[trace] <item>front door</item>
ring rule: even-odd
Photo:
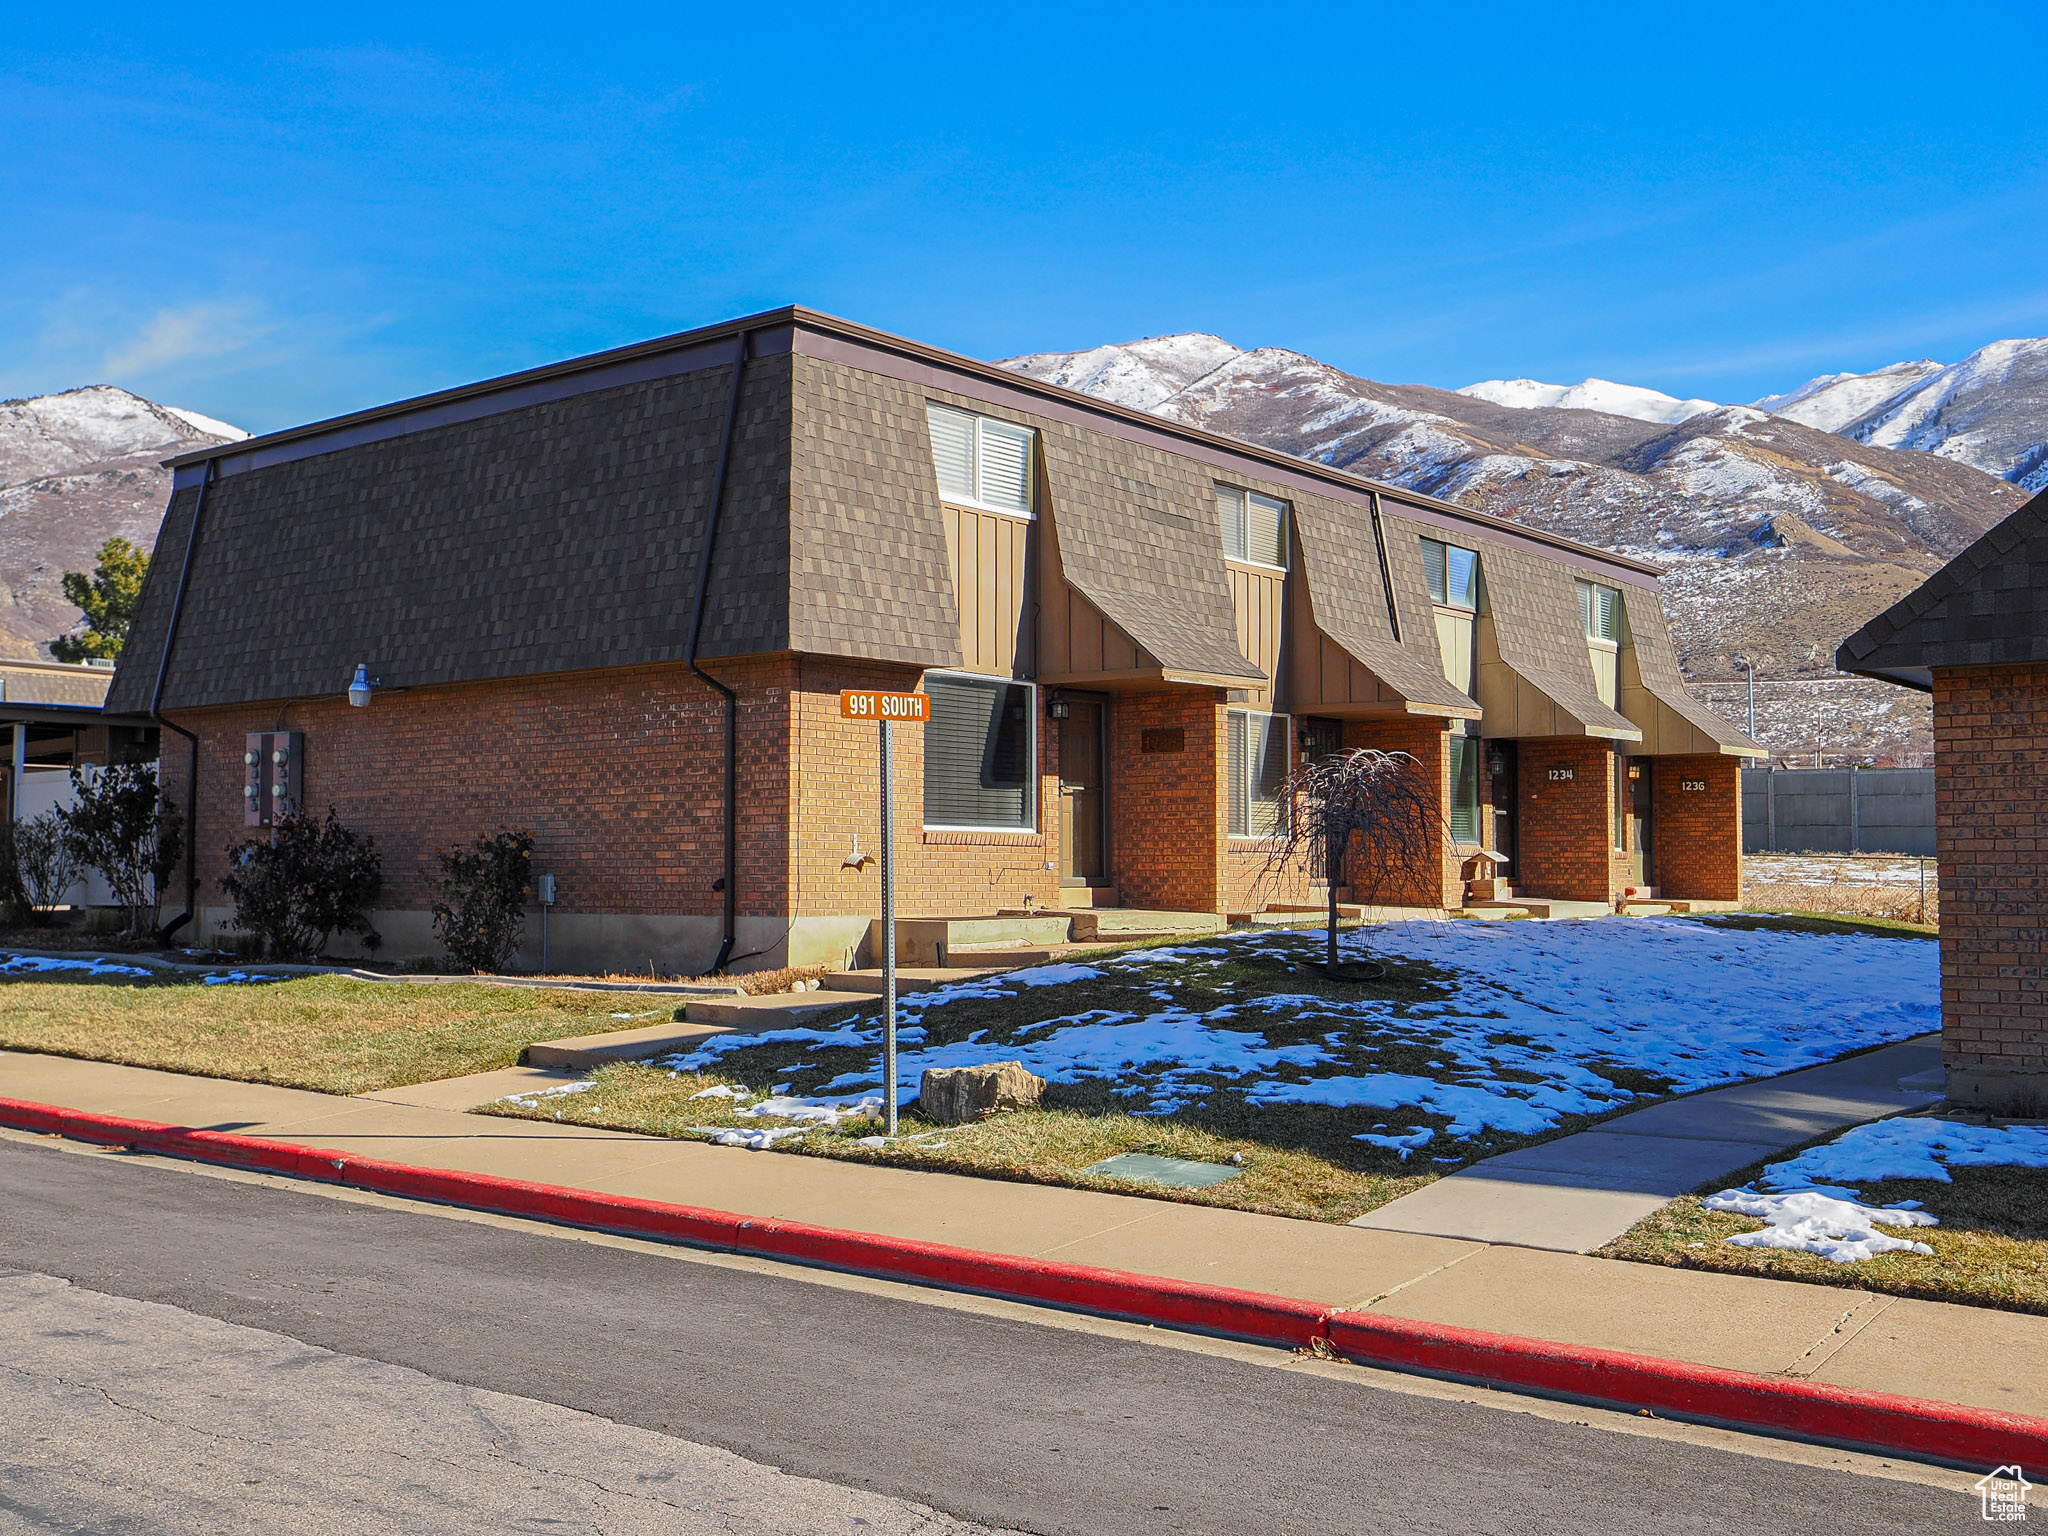
[[[1655,875],[1652,816],[1653,794],[1653,762],[1647,758],[1626,759],[1626,771],[1629,776],[1629,864],[1632,883],[1640,887],[1654,885]]]
[[[1104,704],[1098,700],[1068,699],[1069,717],[1059,722],[1059,752],[1061,884],[1079,886],[1102,883],[1106,878],[1106,825]]]
[[[1513,863],[1516,851],[1517,803],[1517,748],[1514,740],[1486,742],[1487,755],[1484,761],[1489,772],[1493,813],[1494,849],[1507,860],[1502,878],[1512,886],[1523,887]]]

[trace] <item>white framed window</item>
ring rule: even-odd
[[[1215,487],[1226,558],[1283,570],[1288,566],[1288,503],[1254,492],[1220,484]]]
[[[1226,769],[1229,795],[1228,826],[1230,836],[1260,838],[1276,836],[1285,829],[1287,813],[1286,787],[1290,769],[1290,716],[1236,709],[1226,712]]]
[[[1474,551],[1433,539],[1423,538],[1422,543],[1427,581],[1432,601],[1437,605],[1470,611],[1476,609],[1477,555]]]
[[[924,827],[936,830],[1036,830],[1036,686],[1008,679],[960,673],[930,673],[924,683],[932,704],[924,731]]]
[[[1578,580],[1576,584],[1584,632],[1589,640],[1599,640],[1618,644],[1619,630],[1620,592],[1616,589]]]
[[[1611,708],[1617,704],[1619,632],[1621,624],[1621,595],[1618,590],[1580,580],[1576,584],[1584,633],[1595,680],[1597,697]]]
[[[1030,429],[937,404],[927,404],[928,424],[940,495],[945,500],[1023,516],[1033,515],[1033,433]]]

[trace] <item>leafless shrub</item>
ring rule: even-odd
[[[1288,868],[1322,869],[1329,893],[1326,969],[1337,972],[1337,888],[1350,883],[1355,900],[1369,906],[1383,904],[1386,894],[1434,887],[1443,877],[1438,864],[1444,818],[1439,795],[1419,761],[1410,753],[1355,748],[1303,762],[1290,775],[1286,791],[1290,812],[1269,847],[1261,878],[1278,879]]]

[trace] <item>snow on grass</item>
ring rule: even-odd
[[[78,974],[88,977],[122,976],[150,979],[159,977],[163,974],[148,968],[108,961],[89,956],[59,957],[12,954],[0,960],[0,975]],[[283,977],[236,970],[206,974],[198,979],[205,986],[255,984],[279,981]]]
[[[1345,950],[1423,962],[1454,980],[1448,998],[1410,1003],[1286,990],[1237,998],[1229,980],[1206,992],[1203,1006],[1152,1003],[1230,964],[1258,961],[1277,967],[1305,958],[1304,936],[1254,933],[1120,955],[1085,966],[1045,967],[910,994],[900,1001],[898,1101],[915,1096],[924,1070],[1016,1060],[1053,1083],[1111,1082],[1137,1113],[1170,1114],[1232,1089],[1250,1106],[1305,1105],[1404,1111],[1408,1123],[1360,1138],[1404,1152],[1499,1133],[1540,1136],[1570,1117],[1607,1114],[1650,1092],[1686,1092],[1788,1071],[1939,1028],[1934,948],[1867,936],[1728,930],[1686,920],[1612,919],[1554,923],[1408,922],[1343,936]],[[788,1074],[788,1056],[840,1051],[879,1057],[880,1021],[867,1015],[836,1026],[716,1036],[662,1063],[675,1073],[743,1069],[748,1050],[773,1047]],[[1022,998],[1027,992],[1047,1017],[948,1039],[941,1010],[960,1001]],[[819,1083],[800,1102],[843,1109],[881,1089],[873,1065]],[[1147,1006],[1073,1008],[1114,988]]]
[[[1761,1193],[1749,1190],[1728,1190],[1704,1200],[1706,1209],[1761,1218],[1766,1224],[1762,1230],[1737,1234],[1724,1240],[1730,1245],[1812,1253],[1838,1263],[1854,1262],[1891,1252],[1933,1253],[1927,1244],[1877,1231],[1879,1225],[1907,1227],[1938,1224],[1935,1216],[1907,1207],[1876,1208],[1810,1188],[1792,1193]]]
[[[1853,1262],[1889,1252],[1933,1253],[1926,1244],[1878,1233],[1875,1226],[1937,1226],[1937,1218],[1917,1209],[1918,1201],[1872,1208],[1851,1185],[1897,1178],[1952,1182],[1948,1167],[2016,1166],[2048,1169],[2048,1128],[1979,1126],[1925,1117],[1889,1119],[1858,1126],[1785,1162],[1770,1165],[1753,1188],[1725,1190],[1703,1201],[1706,1209],[1762,1218],[1765,1229],[1727,1237],[1728,1245],[1810,1252],[1837,1262]]]
[[[1979,1126],[1918,1116],[1877,1122],[1853,1128],[1831,1142],[1812,1147],[1787,1162],[1772,1165],[1760,1181],[1770,1189],[1809,1188],[1819,1184],[1849,1185],[1900,1177],[1952,1183],[1947,1167],[2016,1166],[2048,1169],[2048,1128],[2031,1126]]]
[[[76,972],[91,976],[122,976],[149,977],[154,974],[150,969],[100,960],[92,957],[65,958],[22,955],[10,955],[0,962],[0,974],[43,974],[65,972]]]

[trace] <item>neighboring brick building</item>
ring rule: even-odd
[[[1710,902],[1738,897],[1736,757],[1758,750],[1690,699],[1680,679],[1651,568],[1422,496],[1127,410],[808,311],[790,309],[184,456],[109,709],[159,716],[197,739],[164,738],[172,792],[194,792],[201,934],[219,930],[227,846],[261,831],[273,794],[375,834],[385,862],[384,955],[434,953],[427,913],[435,850],[509,824],[535,832],[537,869],[557,877],[550,947],[556,963],[697,971],[727,952],[734,963],[841,961],[862,945],[878,902],[875,728],[838,717],[842,687],[924,688],[934,721],[896,732],[899,912],[914,917],[1084,903],[1229,913],[1311,893],[1306,874],[1266,871],[1280,788],[1303,750],[1371,746],[1410,752],[1442,792],[1441,880],[1397,898],[1425,910],[1460,904],[1480,848],[1504,850],[1512,884],[1536,894],[1612,902],[1631,885]],[[366,709],[344,693],[359,664],[375,687]],[[735,815],[725,812],[727,740],[732,743]]]
[[[2048,492],[2025,504],[1841,646],[1836,663],[1843,669],[1932,693],[1933,702],[1944,1063],[1950,1100],[2028,1116],[2048,1112],[2048,990],[2044,990],[2044,954],[2048,954]]]

